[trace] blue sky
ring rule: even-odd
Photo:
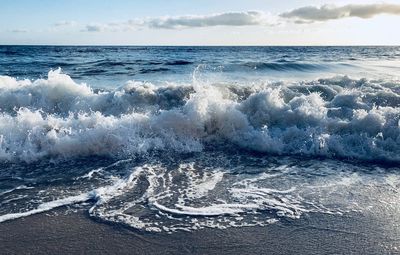
[[[187,1],[179,0],[162,1],[158,0],[137,1],[119,0],[43,0],[39,1],[25,0],[1,0],[0,5],[0,44],[56,44],[165,45],[369,45],[400,45],[400,36],[395,32],[396,24],[400,24],[400,0],[387,2],[363,0],[344,1],[302,0],[277,1],[265,0],[212,0]]]

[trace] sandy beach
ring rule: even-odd
[[[351,217],[314,214],[300,219],[280,222],[264,227],[253,227],[229,228],[224,230],[212,229],[205,229],[192,232],[177,232],[172,234],[139,232],[121,225],[99,222],[87,216],[85,211],[72,212],[66,213],[66,209],[59,209],[50,213],[39,214],[0,224],[0,249],[2,254],[397,254],[400,240],[395,231],[386,231],[377,227],[381,222],[355,215]]]

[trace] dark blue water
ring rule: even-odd
[[[289,218],[296,219],[315,212],[340,216],[352,213],[361,213],[371,217],[388,218],[399,213],[400,165],[400,47],[126,47],[0,46],[0,222],[50,210],[65,205],[88,210],[91,216],[127,225],[145,231],[165,231],[194,230],[207,227],[221,228],[265,225]]]
[[[204,73],[211,72],[223,75],[225,79],[241,79],[248,80],[250,76],[262,79],[290,78],[294,76],[306,78],[313,74],[315,78],[322,73],[337,74],[346,74],[346,70],[355,73],[362,72],[366,61],[370,61],[372,66],[377,65],[389,65],[400,58],[400,47],[127,47],[114,47],[72,46],[68,47],[52,46],[0,46],[0,66],[1,74],[22,78],[36,79],[46,77],[48,70],[60,68],[74,79],[78,81],[89,82],[91,86],[98,87],[115,86],[132,79],[155,82],[176,81],[191,81],[193,72],[197,68],[201,67]]]

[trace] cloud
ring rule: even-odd
[[[286,18],[293,19],[297,19],[296,23],[305,23],[308,21],[323,21],[339,19],[351,17],[356,17],[366,19],[371,18],[377,15],[385,14],[400,15],[400,4],[394,4],[381,3],[377,4],[351,4],[339,7],[332,5],[324,5],[320,7],[308,6],[292,10],[292,11],[280,14],[281,17]]]
[[[14,30],[10,30],[10,32],[15,33],[26,33],[29,31],[25,29],[12,29]]]
[[[199,15],[164,17],[148,18],[140,20],[129,20],[125,22],[118,22],[103,24],[92,24],[86,25],[82,31],[89,32],[118,31],[126,31],[138,29],[145,27],[156,29],[176,29],[195,28],[221,26],[245,26],[268,25],[274,25],[278,24],[277,20],[272,16],[260,11],[248,11],[244,12],[230,12],[207,15]]]
[[[274,26],[288,22],[293,22],[296,24],[308,24],[319,21],[325,21],[352,17],[356,17],[366,19],[382,14],[400,15],[400,4],[377,3],[379,4],[350,4],[342,6],[328,5],[324,5],[320,7],[312,6],[307,6],[303,7],[279,14],[273,15],[260,11],[227,12],[214,14],[202,15],[169,16],[165,17],[155,17],[140,19],[134,19],[126,21],[109,23],[92,23],[83,27],[82,32],[112,32],[131,31],[145,28],[158,29],[180,29],[225,26],[237,27],[242,26]],[[59,26],[70,24],[67,21],[59,23]]]
[[[92,32],[101,32],[106,30],[106,29],[105,25],[99,24],[88,24],[90,25],[86,25],[84,29],[81,31]]]
[[[126,31],[133,30],[139,25],[135,23],[135,24],[130,21],[126,22],[117,22],[105,24],[98,23],[94,23],[86,25],[81,31],[84,32],[111,32]]]
[[[54,26],[57,27],[67,27],[76,26],[78,23],[75,21],[61,21],[54,23]]]
[[[144,22],[148,26],[152,28],[170,29],[189,28],[201,27],[224,26],[245,26],[266,25],[271,23],[271,19],[264,13],[259,11],[248,11],[246,12],[231,12],[208,15],[200,16],[182,16],[172,17],[156,18],[150,19]]]

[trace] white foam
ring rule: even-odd
[[[346,77],[314,81],[309,83],[254,86],[214,86],[207,84],[179,85],[159,87],[146,83],[130,82],[126,86],[113,91],[95,92],[85,84],[77,84],[68,76],[58,70],[49,72],[49,78],[31,81],[2,76],[0,80],[0,158],[4,160],[37,160],[44,157],[63,158],[82,156],[105,155],[109,156],[139,154],[154,150],[181,152],[203,151],[204,146],[224,141],[233,146],[269,153],[352,158],[366,160],[400,162],[400,95],[393,84],[381,81],[352,80]]]
[[[14,188],[0,192],[0,196],[2,196],[10,193],[16,190],[22,190],[33,189],[33,187],[30,187],[25,185],[21,185],[19,186],[18,186]]]
[[[228,169],[208,167],[197,168],[197,164],[184,162],[174,168],[166,168],[158,164],[146,164],[136,167],[124,178],[111,176],[106,185],[82,194],[42,203],[35,209],[18,213],[13,213],[0,216],[0,222],[44,212],[61,206],[84,202],[90,200],[95,201],[89,211],[90,215],[101,219],[125,224],[141,230],[156,232],[164,231],[169,232],[180,230],[193,230],[205,228],[220,228],[250,226],[262,226],[273,223],[282,218],[297,219],[306,213],[313,212],[338,215],[355,211],[374,215],[376,208],[398,211],[397,196],[392,195],[398,191],[400,180],[397,174],[381,172],[377,175],[365,174],[356,166],[332,160],[309,160],[302,166],[296,159],[292,162],[284,160],[275,165],[271,165],[263,171],[263,163],[256,167],[259,171],[249,174],[247,172],[231,174]],[[246,164],[253,161],[238,161],[234,165],[247,169],[253,167]],[[126,161],[120,161],[112,165],[121,164]]]
[[[19,218],[25,217],[36,214],[44,212],[49,211],[56,208],[68,205],[75,204],[87,201],[94,198],[94,194],[90,192],[91,193],[87,193],[56,200],[40,204],[36,209],[18,213],[13,213],[2,215],[0,217],[0,222],[3,222]]]
[[[232,215],[245,212],[245,211],[258,209],[260,207],[256,204],[224,204],[212,205],[199,208],[192,207],[188,206],[179,205],[179,204],[176,205],[177,209],[173,209],[162,205],[157,202],[154,202],[153,205],[160,210],[166,212],[173,214],[181,215],[194,216],[213,216],[228,215]]]
[[[269,210],[276,211],[277,215],[284,217],[298,218],[301,214],[309,210],[302,207],[300,198],[290,196],[295,192],[295,188],[281,190],[253,186],[253,188],[249,187],[237,188],[247,182],[240,181],[232,184],[235,188],[225,187],[223,169],[215,170],[210,172],[206,169],[196,170],[193,165],[183,163],[175,170],[168,170],[158,165],[146,165],[133,169],[131,174],[125,179],[115,179],[114,184],[100,188],[95,191],[97,202],[90,210],[91,215],[107,220],[123,223],[147,231],[168,231],[197,229],[207,227],[225,228],[229,226],[257,225],[270,224],[276,221],[267,216],[263,219],[254,222],[247,220],[240,223],[235,219],[239,214],[248,217],[262,210]],[[258,180],[268,179],[276,176],[261,174],[254,177]],[[144,210],[150,210],[142,217],[135,214]],[[220,196],[220,190],[228,191],[225,198]],[[206,217],[204,218],[197,218],[194,223],[191,217]],[[141,205],[147,204],[147,209]]]

